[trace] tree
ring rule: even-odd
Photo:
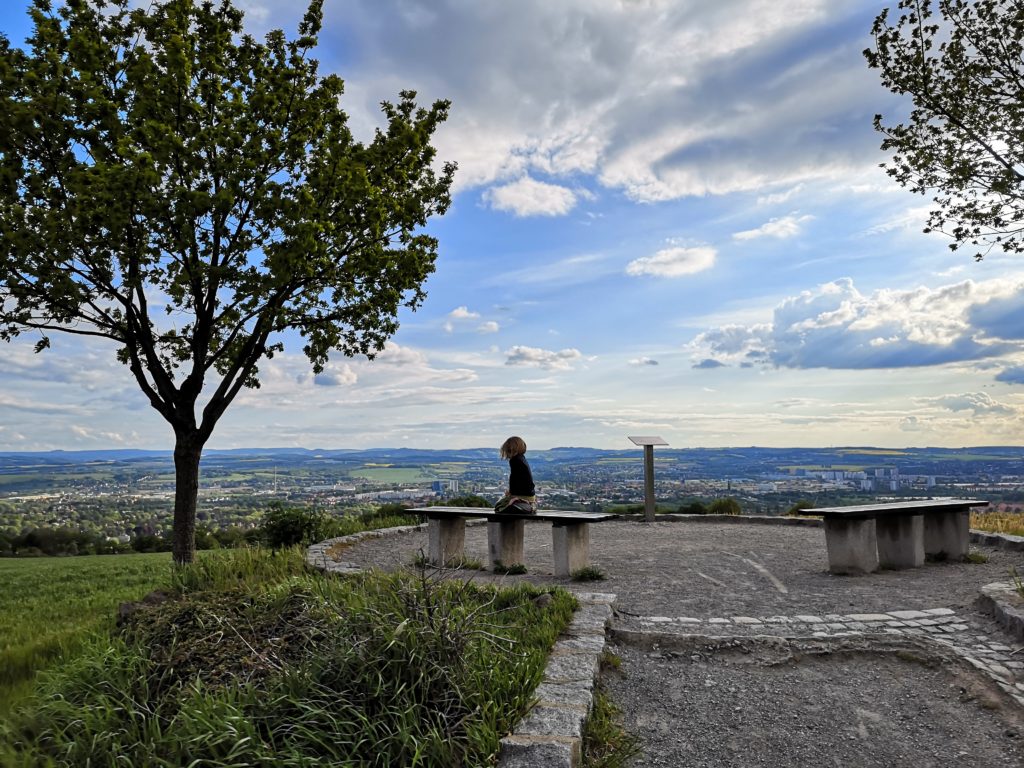
[[[343,83],[336,75],[317,77],[317,61],[309,57],[321,28],[321,0],[312,0],[292,42],[276,29],[261,44],[242,32],[242,14],[230,1],[168,0],[132,10],[130,0],[68,0],[55,12],[47,0],[33,0],[34,31],[25,52],[0,36],[0,335],[7,341],[26,331],[39,333],[37,352],[47,348],[51,331],[109,339],[148,401],[173,428],[175,443],[174,560],[192,561],[200,455],[217,422],[242,388],[259,386],[259,362],[282,350],[285,331],[298,335],[314,372],[322,372],[331,351],[372,358],[397,328],[400,307],[416,308],[425,296],[421,283],[434,269],[438,242],[421,231],[429,217],[448,209],[454,164],[435,170],[431,135],[447,115],[448,102],[417,108],[413,91],[381,106],[387,123],[368,143],[354,141],[340,105]]]
[[[875,128],[886,136],[881,149],[895,151],[890,161],[882,166],[902,185],[919,194],[932,193],[936,208],[930,212],[926,231],[941,231],[952,237],[951,250],[966,244],[978,247],[977,260],[994,248],[1017,253],[1024,252],[1024,134],[1020,131],[1024,114],[1024,5],[1011,0],[938,0],[938,17],[933,12],[931,0],[899,0],[897,21],[891,25],[888,8],[877,17],[872,28],[876,48],[863,51],[870,67],[879,69],[882,83],[894,93],[912,96],[913,108],[906,123],[884,124],[881,114],[874,117]]]

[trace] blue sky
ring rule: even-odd
[[[440,240],[440,255],[421,310],[404,315],[399,332],[376,361],[338,357],[316,378],[293,340],[263,371],[263,387],[236,400],[211,438],[210,447],[496,446],[510,434],[521,434],[535,449],[567,445],[626,447],[628,434],[660,434],[674,447],[1017,444],[1024,417],[1024,262],[995,252],[978,264],[969,251],[953,253],[943,235],[921,233],[929,201],[888,181],[871,116],[905,114],[908,105],[885,91],[861,55],[881,3],[858,0],[516,0],[327,0],[319,54],[323,71],[337,72],[346,80],[345,106],[357,135],[368,137],[379,118],[378,103],[412,87],[423,100],[452,99],[451,117],[436,136],[440,159],[459,162],[453,206],[429,227]],[[54,336],[52,350],[34,356],[30,340],[5,346],[0,355],[0,450],[170,446],[171,430],[144,401],[110,345]],[[304,6],[293,0],[246,0],[247,28],[258,35],[278,26],[293,35]],[[22,0],[8,0],[0,11],[0,30],[20,41],[28,29]]]

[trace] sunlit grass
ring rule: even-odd
[[[978,530],[1020,536],[1024,536],[1024,515],[1018,513],[996,512],[972,512],[970,514],[970,528]]]

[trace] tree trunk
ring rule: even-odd
[[[176,564],[192,563],[195,556],[195,527],[199,481],[199,464],[204,443],[200,437],[198,431],[176,432],[174,456],[175,468],[175,499],[173,525],[173,559]]]

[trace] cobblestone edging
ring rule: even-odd
[[[1014,551],[1024,551],[1024,537],[1007,534],[970,529],[970,539],[972,543]]]
[[[983,586],[977,602],[982,610],[992,616],[1011,634],[1020,642],[1024,643],[1024,600],[1018,592],[1014,584],[1007,582],[998,582]]]
[[[594,690],[600,667],[600,657],[606,643],[606,628],[612,616],[612,605],[616,595],[597,593],[574,593],[580,605],[570,625],[556,643],[549,656],[543,680],[534,693],[538,703],[516,726],[512,734],[502,739],[498,768],[575,768],[581,764],[583,726],[591,710]]]
[[[1024,707],[1024,642],[1012,647],[992,637],[971,618],[961,616],[949,608],[942,607],[923,610],[898,610],[881,613],[867,613],[755,617],[741,616],[703,619],[687,617],[644,616],[626,617],[623,626],[612,628],[612,639],[645,648],[655,642],[698,637],[714,638],[733,637],[831,640],[849,638],[866,638],[893,639],[897,636],[939,645],[989,677],[1020,706]]]

